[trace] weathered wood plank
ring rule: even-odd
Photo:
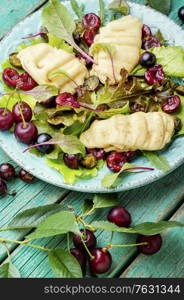
[[[46,0],[1,0],[0,7],[0,39],[16,24],[24,17],[32,12],[46,2],[48,1]]]
[[[65,190],[46,183],[37,179],[36,178],[33,184],[27,184],[22,182],[18,177],[7,184],[9,191],[16,190],[17,193],[15,197],[8,196],[2,197],[1,195],[0,208],[0,227],[6,227],[10,221],[17,213],[21,211],[29,208],[47,204],[53,203],[57,201],[62,198],[70,192]],[[21,240],[27,232],[24,231],[16,232],[14,231],[7,233],[2,233],[1,236],[5,236],[13,239],[17,239]],[[16,166],[16,170],[18,174],[20,168],[15,165],[5,154],[1,149],[0,152],[0,163],[5,162],[9,162]],[[5,257],[5,250],[0,246],[0,261]],[[16,246],[11,245],[10,252]]]
[[[147,277],[166,278],[184,278],[184,266],[183,243],[183,239],[184,229],[173,229],[166,231],[163,235],[163,245],[160,251],[151,257],[143,255],[139,255],[120,277],[123,278],[143,278]],[[184,222],[184,204],[174,215],[171,219],[172,220]]]
[[[181,204],[184,193],[183,182],[183,176],[184,168],[183,166],[173,173],[172,176],[168,176],[158,182],[148,186],[138,189],[120,194],[121,203],[129,210],[132,215],[134,225],[140,223],[148,221],[158,221],[164,219],[166,219],[172,215],[174,210]],[[53,276],[49,267],[45,253],[25,247],[18,247],[13,254],[13,261],[20,269],[23,277],[51,277]],[[117,275],[134,257],[137,253],[137,248],[123,248],[125,249],[114,248],[111,252],[113,256],[113,264],[111,272],[105,276],[113,277]],[[80,206],[84,200],[89,197],[89,195],[80,193],[72,193],[64,199],[67,205],[73,205],[77,213],[80,213]],[[34,242],[38,244],[47,247],[53,247],[66,248],[66,242],[64,236],[60,236],[47,240],[49,239],[38,240]],[[118,244],[122,243],[127,244],[135,241],[137,235],[115,233],[113,243]],[[99,246],[104,246],[108,243],[110,236],[110,232],[102,232],[98,231],[97,233]],[[107,215],[108,209],[101,209],[88,219],[89,223],[94,220],[105,220]],[[183,235],[181,229],[175,229],[179,235]]]

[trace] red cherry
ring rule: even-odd
[[[56,104],[60,106],[70,106],[74,108],[80,108],[80,106],[77,101],[75,97],[71,94],[66,92],[64,93],[63,93],[57,96],[56,100]]]
[[[165,75],[163,70],[162,65],[156,65],[153,67],[148,69],[145,73],[145,78],[146,82],[150,85],[153,85],[155,83],[161,84],[165,78]]]
[[[83,35],[83,39],[85,43],[89,46],[91,46],[93,44],[95,36],[96,36],[96,32],[92,29],[89,29],[85,30],[85,31]]]
[[[124,164],[128,162],[128,160],[126,156],[126,155],[123,154],[118,152],[114,152],[112,153],[107,157],[106,162],[109,169],[114,172],[119,172]]]
[[[24,121],[22,120],[21,111],[23,115],[25,121],[28,122],[32,119],[32,110],[31,108],[27,103],[23,102],[18,102],[20,103],[16,103],[13,108],[12,112],[13,116],[15,122],[18,123]]]
[[[142,243],[147,242],[148,244],[149,245],[144,245],[138,246],[139,251],[144,254],[148,255],[152,255],[159,251],[162,245],[162,239],[160,234],[156,234],[158,235],[147,236],[141,235],[137,238],[137,243]]]
[[[106,153],[104,149],[100,148],[90,148],[92,149],[87,149],[88,153],[92,153],[95,157],[98,161],[99,160],[103,159],[106,155]]]
[[[100,17],[93,13],[90,13],[86,14],[83,18],[82,22],[83,26],[87,29],[92,29],[96,31],[100,28],[101,24],[101,20]]]
[[[22,168],[19,172],[19,178],[23,181],[27,183],[32,183],[33,182],[35,177],[34,176],[23,169]]]
[[[26,73],[21,74],[17,82],[17,86],[21,89],[25,90],[29,90],[33,89],[36,85],[36,83],[33,79],[29,74],[25,72]]]
[[[0,177],[5,180],[8,181],[15,177],[15,169],[11,164],[7,163],[4,163],[0,165]]]
[[[169,97],[167,101],[162,105],[162,110],[167,113],[171,113],[176,112],[179,108],[181,104],[181,100],[179,96],[173,96]]]
[[[117,225],[117,226],[124,227],[128,227],[131,223],[131,216],[129,212],[124,208],[120,206],[116,206],[109,211],[108,216],[108,221],[113,223]]]
[[[110,268],[112,263],[112,257],[110,253],[108,251],[101,248],[96,248],[91,251],[91,253],[94,258],[89,261],[89,264],[91,272],[98,274],[106,273]]]
[[[151,38],[152,37],[152,33],[150,27],[144,24],[142,28],[142,36],[143,40],[147,40]]]
[[[69,168],[74,169],[78,169],[79,167],[79,161],[77,157],[77,155],[71,154],[64,154],[63,158],[64,162]]]
[[[17,71],[13,69],[9,68],[5,68],[7,69],[4,69],[2,76],[3,79],[5,83],[12,87],[16,87],[17,85],[17,81],[18,81],[20,77]]]
[[[5,108],[0,108],[0,131],[5,131],[10,129],[13,125],[14,121],[12,113],[7,109]]]
[[[84,239],[84,243],[85,243],[88,249],[93,249],[96,245],[96,238],[93,232],[89,230],[82,230],[84,229],[80,230],[83,235]],[[83,244],[80,236],[76,234],[73,237],[73,242],[76,248],[78,248],[80,250],[84,251],[85,249],[84,245]]]
[[[29,122],[23,123],[25,122],[21,122],[17,124],[14,131],[15,136],[18,141],[28,145],[32,143],[34,143],[37,138],[38,134],[38,131],[36,127],[33,123]]]

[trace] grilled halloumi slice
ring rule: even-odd
[[[151,112],[147,113],[141,112],[137,112],[129,115],[116,115],[108,119],[104,120],[98,120],[94,121],[89,129],[80,136],[81,142],[88,148],[104,148],[106,152],[113,151],[117,151],[121,152],[128,151],[144,150],[151,151],[161,150],[170,142],[174,132],[174,117],[163,112]]]
[[[67,92],[74,93],[76,86],[73,81],[75,81],[78,85],[82,85],[84,83],[84,79],[89,76],[88,71],[84,63],[77,58],[72,54],[60,49],[55,48],[45,43],[41,43],[36,45],[31,46],[24,49],[19,52],[18,56],[25,71],[27,71],[34,80],[39,84],[48,84],[55,85],[62,92]],[[67,77],[61,74],[50,78],[48,74],[55,70],[60,70],[66,72],[70,78]]]
[[[107,44],[114,48],[113,58],[114,70],[114,75],[112,68],[112,62],[110,58],[109,54],[102,49],[94,54],[94,59],[97,64],[94,64],[90,75],[97,75],[100,79],[102,83],[105,83],[106,79],[109,78],[111,84],[115,84],[121,80],[120,72],[123,67],[130,73],[138,63],[139,59],[141,46],[142,42],[142,28],[143,24],[137,17],[129,15],[121,18],[117,20],[111,22],[104,27],[100,28],[100,32],[95,38],[94,43],[91,47],[90,51],[93,55],[93,48],[95,44]]]

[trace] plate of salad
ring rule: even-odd
[[[117,192],[143,186],[164,176],[184,163],[184,87],[183,83],[184,73],[184,31],[166,16],[148,7],[127,1],[93,1],[68,1],[50,0],[48,5],[22,21],[1,41],[0,61],[1,65],[0,102],[0,145],[10,157],[26,170],[44,181],[67,189],[88,192]]]

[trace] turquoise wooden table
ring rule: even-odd
[[[132,215],[134,225],[140,223],[149,221],[170,220],[176,220],[184,222],[184,165],[177,170],[172,173],[172,174],[157,182],[147,186],[120,194],[121,204],[129,210]],[[183,234],[183,230],[177,228],[167,231],[163,234],[164,244],[161,250],[153,256],[146,256],[138,254],[136,248],[114,248],[111,252],[113,256],[113,265],[108,277],[120,277],[124,278],[133,277],[137,278],[141,277],[171,277],[184,278]],[[8,188],[11,190],[16,190],[17,194],[14,198],[7,196],[0,201],[0,228],[6,227],[10,221],[17,213],[29,208],[35,207],[46,204],[59,203],[63,201],[69,205],[73,205],[77,211],[84,200],[89,198],[88,194],[67,191],[48,184],[36,179],[33,185],[29,185],[24,183],[18,179],[11,181]],[[9,250],[12,255],[12,261],[19,269],[22,277],[47,277],[53,277],[50,267],[49,267],[46,254],[36,249],[15,245],[9,244]],[[33,13],[48,1],[30,0],[0,0],[0,39],[18,22],[27,15]],[[59,236],[49,240],[45,239],[37,241],[37,245],[53,248],[60,248],[66,241]],[[23,240],[28,231],[13,231],[9,232],[3,232],[0,236],[15,240]],[[135,236],[116,233],[114,237],[114,243],[130,243],[135,240]],[[178,8],[184,4],[184,0],[172,0],[172,10],[170,17],[180,24],[177,14]],[[90,216],[89,221],[101,219],[105,218],[108,210],[104,209],[97,214]],[[98,245],[104,245],[103,241],[108,239],[110,233],[106,232],[98,232]],[[19,167],[14,164],[1,149],[0,151],[0,163],[5,162],[9,162],[13,163],[18,171]],[[3,263],[7,258],[6,251],[3,246],[0,250],[0,262]],[[136,0],[140,3],[146,1]]]

